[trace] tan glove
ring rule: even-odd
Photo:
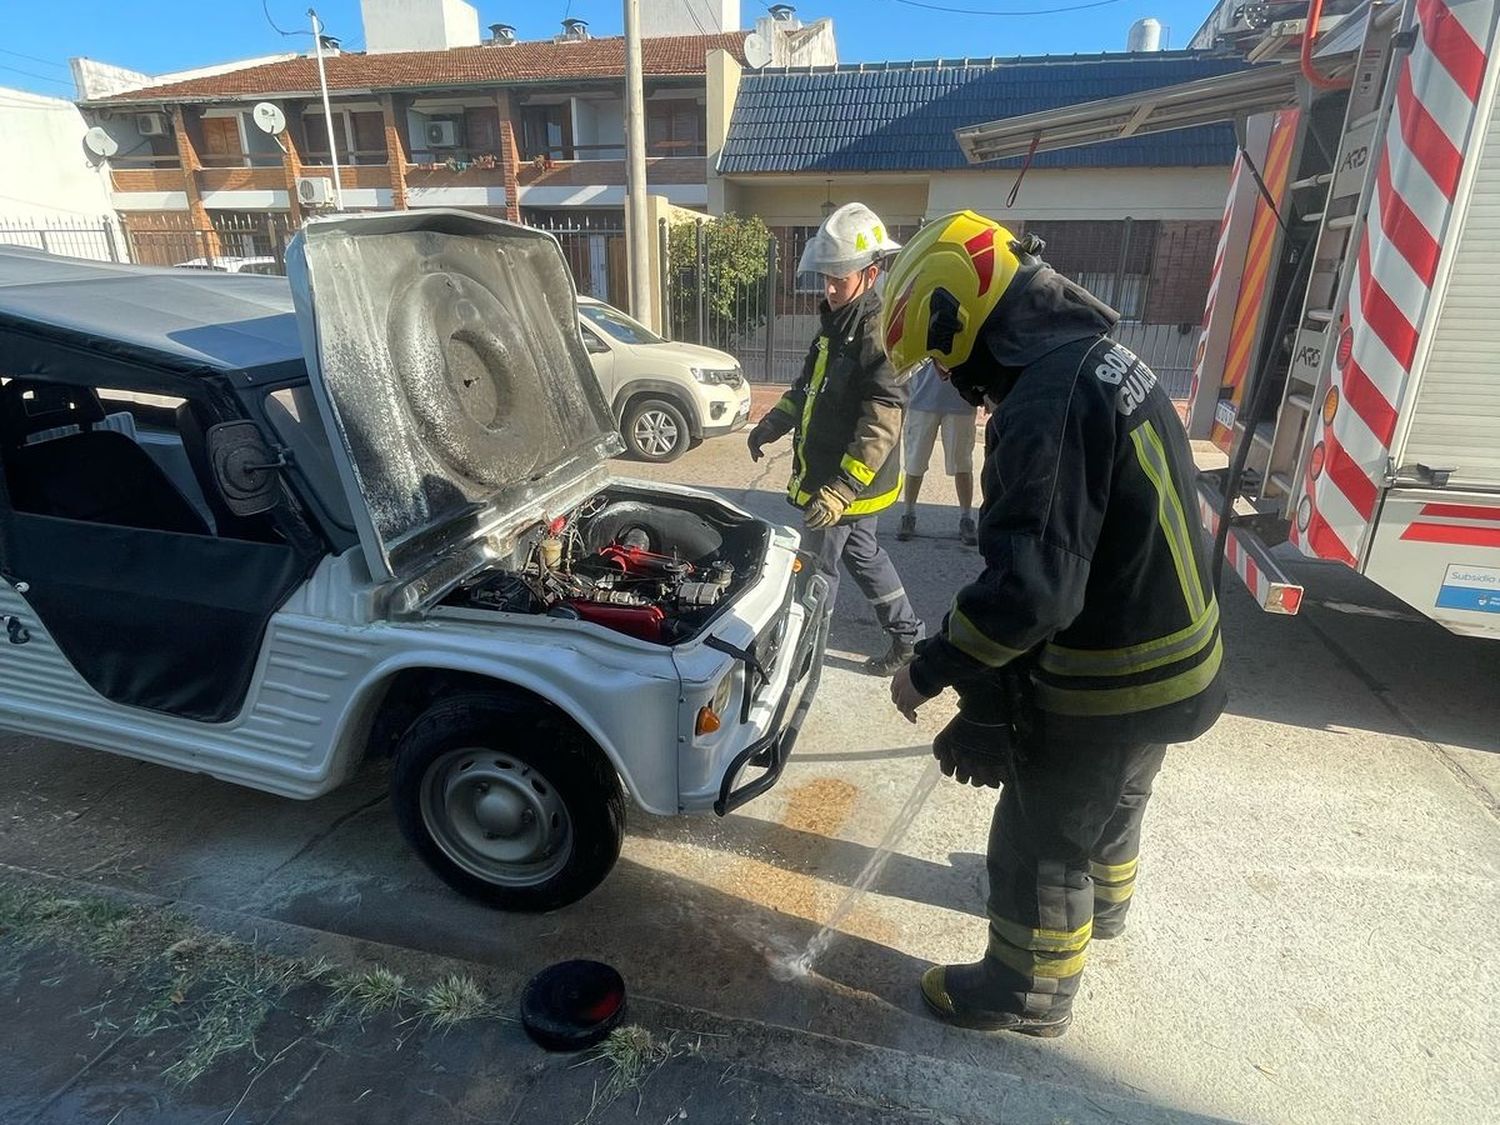
[[[853,496],[839,483],[822,486],[804,509],[804,526],[810,530],[818,530],[827,528],[837,524],[853,500]]]

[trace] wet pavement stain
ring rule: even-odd
[[[814,779],[791,789],[786,809],[780,821],[787,828],[819,836],[834,837],[846,825],[859,794],[858,787],[840,778],[824,777]]]
[[[845,889],[817,877],[819,843],[825,840],[831,845],[848,823],[860,793],[858,787],[840,778],[817,777],[791,789],[779,825],[796,833],[800,845],[795,856],[780,856],[772,848],[761,858],[742,856],[726,870],[721,886],[748,902],[788,915],[814,922],[824,920]],[[788,869],[786,862],[804,870]]]

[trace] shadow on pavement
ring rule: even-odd
[[[1401,736],[1492,753],[1500,751],[1500,694],[1493,689],[1500,680],[1500,641],[1455,635],[1347,569],[1329,564],[1293,564],[1293,574],[1306,585],[1302,612],[1291,618],[1263,613],[1231,574],[1222,592],[1231,713],[1313,729],[1348,728]]]

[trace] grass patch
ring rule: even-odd
[[[309,1034],[320,1034],[386,1014],[413,1027],[447,1030],[471,1020],[495,1016],[494,1006],[474,978],[454,973],[427,984],[410,984],[402,975],[382,966],[338,973],[328,961],[288,957],[235,938],[210,932],[172,911],[129,907],[104,897],[61,897],[44,888],[0,879],[0,966],[31,949],[54,947],[82,955],[130,986],[80,1014],[92,1022],[95,1036],[128,1034],[136,1038],[160,1037],[172,1045],[160,1048],[164,1079],[178,1087],[190,1086],[219,1062],[243,1053],[264,1062],[255,1039],[267,1020],[293,991],[307,987],[323,990],[319,1014],[308,1018]]]
[[[342,1018],[349,1017],[361,1023],[373,1016],[386,1012],[399,1013],[402,1005],[412,999],[414,993],[407,985],[404,976],[382,967],[341,974],[333,981],[329,1003],[316,1022],[320,1030],[333,1026]]]
[[[607,1073],[602,1087],[596,1084],[591,1104],[585,1122],[626,1094],[634,1093],[639,1097],[649,1079],[671,1059],[699,1054],[700,1045],[679,1043],[675,1034],[664,1040],[657,1039],[649,1030],[637,1024],[615,1029],[583,1064],[603,1064]]]
[[[452,974],[437,981],[422,995],[419,1007],[420,1017],[434,1027],[445,1031],[459,1025],[491,1014],[491,1006],[486,994],[471,976]]]

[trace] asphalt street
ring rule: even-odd
[[[977,957],[985,944],[983,848],[995,797],[943,781],[884,870],[809,976],[778,971],[833,912],[919,777],[952,701],[935,701],[913,728],[890,709],[885,682],[860,674],[857,662],[884,643],[852,583],[844,583],[823,688],[781,785],[726,819],[633,817],[623,859],[608,883],[585,901],[546,917],[496,915],[454,896],[405,849],[390,815],[387,769],[373,764],[341,792],[298,804],[184,773],[25,737],[0,737],[0,863],[226,912],[478,963],[515,982],[562,956],[591,955],[616,965],[637,995],[784,1037],[766,1065],[842,1075],[898,1105],[981,1120],[1076,1120],[1080,1098],[1106,1119],[1228,1119],[1260,1122],[1477,1121],[1500,1119],[1495,918],[1500,905],[1500,643],[1453,636],[1339,567],[1295,563],[1309,594],[1300,618],[1268,617],[1238,588],[1223,594],[1231,710],[1207,737],[1170,752],[1146,826],[1139,893],[1126,937],[1093,947],[1072,1032],[1060,1041],[1034,1041],[947,1030],[924,1015],[915,981],[929,963]],[[922,616],[933,626],[979,557],[959,543],[950,482],[929,475],[917,540],[895,543],[896,511],[882,518],[882,535]],[[785,520],[786,449],[752,467],[739,437],[713,440],[670,467],[618,463],[619,472],[716,488],[758,514]],[[934,1074],[966,1075],[935,1093]]]

